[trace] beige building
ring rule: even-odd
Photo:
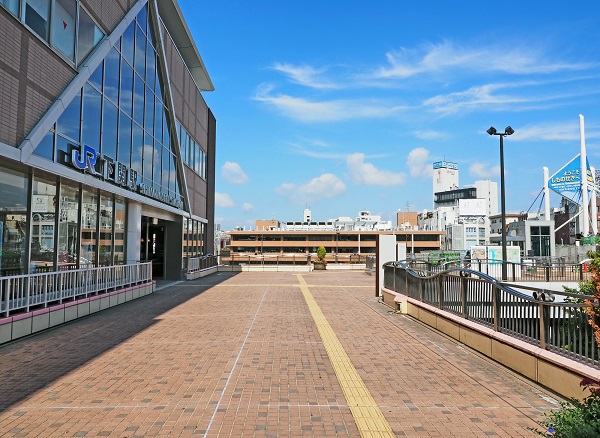
[[[315,260],[317,247],[324,246],[327,252],[327,261],[345,263],[363,261],[367,255],[374,255],[376,251],[377,235],[382,234],[395,234],[397,242],[406,244],[408,253],[417,253],[427,251],[440,250],[441,237],[446,232],[438,231],[419,231],[413,230],[401,231],[309,231],[261,230],[261,223],[270,221],[257,221],[257,231],[230,231],[230,256],[222,259],[225,264],[231,259],[255,256],[278,258],[283,261],[291,261],[306,260],[310,257]]]

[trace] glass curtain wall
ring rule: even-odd
[[[32,272],[49,272],[54,270],[55,253],[55,232],[56,228],[57,186],[55,181],[34,177],[32,185],[31,220],[32,225],[31,240],[31,261],[30,266]]]
[[[114,203],[115,207],[114,214],[114,258],[113,263],[116,265],[120,265],[125,264],[125,240],[126,210],[125,200],[120,197],[116,197]]]
[[[81,220],[81,240],[79,266],[81,268],[91,268],[97,266],[96,257],[97,259],[98,227],[98,194],[94,191],[82,190],[82,197]]]
[[[79,243],[79,230],[78,226],[79,220],[79,187],[63,184],[60,188],[58,231],[57,237],[58,245],[57,249],[58,265],[58,270],[77,269]]]
[[[100,201],[100,224],[99,257],[99,266],[109,266],[113,264],[113,246],[114,224],[114,203],[112,195],[108,194],[101,194]]]
[[[34,150],[35,154],[73,168],[71,160],[73,149],[82,152],[82,145],[90,146],[103,159],[98,159],[94,170],[106,180],[118,186],[128,188],[159,200],[168,199],[183,204],[177,173],[177,160],[171,149],[168,122],[168,110],[163,100],[162,81],[155,40],[146,7],[144,7],[76,96],[67,107],[42,143]]]
[[[28,240],[27,235],[27,196],[28,179],[26,175],[0,166],[0,202],[0,276],[24,274],[28,272],[27,257]]]

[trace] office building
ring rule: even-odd
[[[0,0],[0,192],[0,276],[135,263],[152,260],[154,278],[180,279],[188,258],[214,252],[214,184],[216,121],[201,94],[214,88],[176,0],[112,0],[99,2],[88,0]]]

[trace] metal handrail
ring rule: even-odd
[[[546,350],[554,352],[584,363],[600,368],[600,352],[595,340],[593,329],[588,323],[584,300],[594,298],[587,295],[523,286],[508,285],[485,273],[471,269],[458,267],[436,272],[425,271],[413,268],[405,262],[389,262],[384,265],[384,287],[497,331],[511,336]]]
[[[89,297],[148,282],[152,280],[152,262],[121,265],[82,269],[0,277],[0,317],[8,317],[12,314],[33,311],[31,310],[46,308],[52,305]]]

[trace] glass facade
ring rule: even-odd
[[[85,59],[104,37],[104,33],[81,4],[76,0],[0,0],[0,4],[29,28],[34,33],[48,43],[70,61],[78,65]]]
[[[178,121],[176,126],[183,162],[189,166],[194,172],[206,180],[206,168],[207,162],[206,157],[206,153],[202,148],[185,129]]]
[[[88,172],[115,184],[177,207],[183,207],[183,199],[178,181],[177,160],[171,149],[168,110],[163,100],[162,83],[155,41],[146,6],[127,29],[78,94],[60,116],[43,143],[35,149],[34,154],[48,158],[62,164]],[[190,149],[197,172],[205,177],[205,154],[194,140],[186,144],[186,150]],[[89,149],[94,156],[95,164],[86,163]],[[78,154],[82,161],[78,166],[72,158]]]
[[[2,194],[0,198],[0,276],[23,274],[27,272],[27,248],[28,244],[27,233],[27,205],[28,179],[26,175],[0,166],[0,190]]]

